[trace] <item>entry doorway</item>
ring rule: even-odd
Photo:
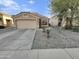
[[[39,28],[41,28],[41,19],[39,19]]]
[[[11,20],[7,19],[6,18],[7,27],[10,27],[11,25]]]
[[[3,22],[1,17],[0,20],[0,26],[3,26]]]

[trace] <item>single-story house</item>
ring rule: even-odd
[[[22,12],[20,13],[13,16],[13,17],[16,28],[22,29],[33,28],[41,28],[42,27],[41,23],[42,25],[42,20],[44,24],[44,20],[46,24],[44,25],[48,25],[48,18],[37,13],[31,12]]]
[[[9,15],[4,13],[0,13],[0,28],[3,27],[12,27],[14,25],[12,17]]]
[[[49,22],[51,25],[52,26],[58,26],[58,17],[56,16],[54,16],[50,18]],[[79,26],[78,20],[73,20],[73,24],[72,22],[73,26]],[[63,17],[63,20],[61,26],[61,27],[65,27],[66,23],[65,19]]]

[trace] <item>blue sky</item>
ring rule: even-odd
[[[26,11],[37,12],[41,14],[46,16],[50,16],[50,13],[48,8],[49,2],[49,0],[0,0],[0,12],[4,12],[8,13],[12,15],[12,14],[16,14],[20,12]]]

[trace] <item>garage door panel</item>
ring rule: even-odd
[[[20,20],[18,21],[17,22],[17,27],[21,29],[32,28],[36,28],[36,21],[34,21],[22,20],[24,21]]]

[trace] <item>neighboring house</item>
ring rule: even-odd
[[[54,16],[50,18],[49,22],[51,26],[57,26],[58,24],[58,17],[56,16]]]
[[[53,16],[52,18],[51,16],[49,23],[53,26],[58,26],[58,17],[57,16]],[[73,26],[79,26],[79,25],[77,20],[73,20]],[[64,18],[63,19],[61,26],[61,27],[65,27],[66,23],[66,22]]]
[[[14,21],[16,28],[22,29],[33,28],[41,28],[42,26],[42,21],[46,23],[46,24],[43,25],[48,25],[47,21],[48,23],[48,18],[44,16],[39,15],[41,14],[30,12],[22,12],[18,14],[13,16]]]
[[[58,21],[59,21],[57,16],[53,16],[52,18],[51,16],[50,23],[52,26],[58,26]],[[65,27],[66,23],[65,19],[63,17],[63,20],[61,24],[61,27]]]
[[[14,25],[12,17],[9,15],[4,13],[0,13],[0,28],[3,27],[12,27]]]

